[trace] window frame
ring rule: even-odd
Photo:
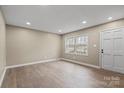
[[[70,36],[65,37],[64,41],[64,45],[65,49],[64,47],[64,53],[67,54],[79,55],[88,56],[89,52],[88,54],[89,50],[88,52],[89,48],[89,38],[87,34],[82,34],[84,35],[80,34],[82,35]],[[87,53],[85,54],[76,53],[76,47],[76,43],[77,37],[87,37]],[[66,40],[70,38],[74,38],[75,42],[74,40],[75,44],[74,42],[74,50],[75,52],[73,53],[66,52]]]
[[[66,52],[66,48],[67,48],[67,46],[66,43],[67,41],[66,40],[71,38],[76,38],[73,36],[72,37],[66,37],[64,41],[65,48],[64,48],[65,49],[64,52],[65,54],[75,54],[75,53],[69,53],[69,52]],[[75,51],[75,44],[74,44],[74,51]],[[75,40],[75,39],[74,40]],[[75,41],[74,41],[75,42]]]

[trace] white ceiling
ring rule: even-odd
[[[85,28],[104,23],[122,18],[124,18],[124,6],[111,6],[113,5],[107,6],[94,6],[88,5],[90,6],[82,5],[66,5],[68,6],[62,5],[54,5],[56,6],[48,5],[28,5],[24,6],[16,5],[10,5],[6,6],[2,6],[2,10],[4,14],[5,18],[7,24],[24,27],[39,30],[44,31],[61,34],[70,32]],[[111,16],[114,18],[111,20],[106,19],[110,16]],[[82,24],[83,19],[84,20],[88,22],[86,24]],[[27,23],[25,22],[30,22],[31,24],[30,26],[25,24]],[[62,32],[59,32],[60,28]]]

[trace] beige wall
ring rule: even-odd
[[[61,36],[59,35],[49,33],[45,32],[44,32],[33,30],[22,28],[21,27],[9,26],[7,24],[7,33],[6,31],[7,35],[7,65],[15,65],[28,63],[38,61],[50,59],[53,59],[60,58],[61,52]]]
[[[99,65],[99,50],[100,46],[99,48],[100,44],[100,32],[106,29],[110,29],[122,27],[123,26],[124,28],[124,19],[120,19],[122,20],[114,21],[115,22],[108,23],[101,25],[89,28],[82,30],[77,31],[63,35],[62,38],[62,43],[63,41],[62,48],[63,51],[62,52],[62,57],[68,59],[74,60],[86,63],[94,65]],[[89,50],[88,54],[90,55],[86,56],[78,56],[70,54],[65,54],[64,51],[64,41],[65,37],[75,36],[76,35],[80,35],[78,34],[83,34],[88,35],[89,41],[88,52]],[[95,44],[98,46],[96,48],[92,46]]]
[[[110,29],[122,27],[123,26],[124,28],[124,19],[123,19],[109,23],[104,24],[81,30],[69,33],[62,36],[62,37],[58,35],[44,32],[27,29],[19,27],[11,26],[7,26],[7,65],[14,65],[28,63],[43,60],[47,59],[51,59],[63,57],[63,58],[70,59],[86,63],[94,65],[99,65],[99,54],[100,36],[100,32],[106,29]],[[69,36],[81,35],[79,34],[84,34],[89,36],[89,39],[88,56],[78,56],[70,54],[65,54],[64,51],[64,38]],[[93,46],[95,43],[97,47],[93,47]],[[62,44],[61,42],[62,39]],[[61,48],[62,46],[62,50]]]
[[[5,28],[5,24],[4,19],[0,10],[0,78],[1,80],[1,76],[3,72],[4,68],[6,64],[6,54],[5,51],[6,53],[5,39],[5,31],[6,33]]]

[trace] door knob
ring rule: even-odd
[[[101,49],[101,53],[104,53],[103,50],[104,49]]]

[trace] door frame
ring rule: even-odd
[[[102,55],[101,51],[102,47],[102,33],[109,30],[113,30],[120,29],[124,28],[124,26],[120,26],[120,27],[113,28],[105,29],[100,32],[100,39],[99,44],[100,42],[99,51],[99,67],[102,68],[102,63],[103,65],[102,60]]]

